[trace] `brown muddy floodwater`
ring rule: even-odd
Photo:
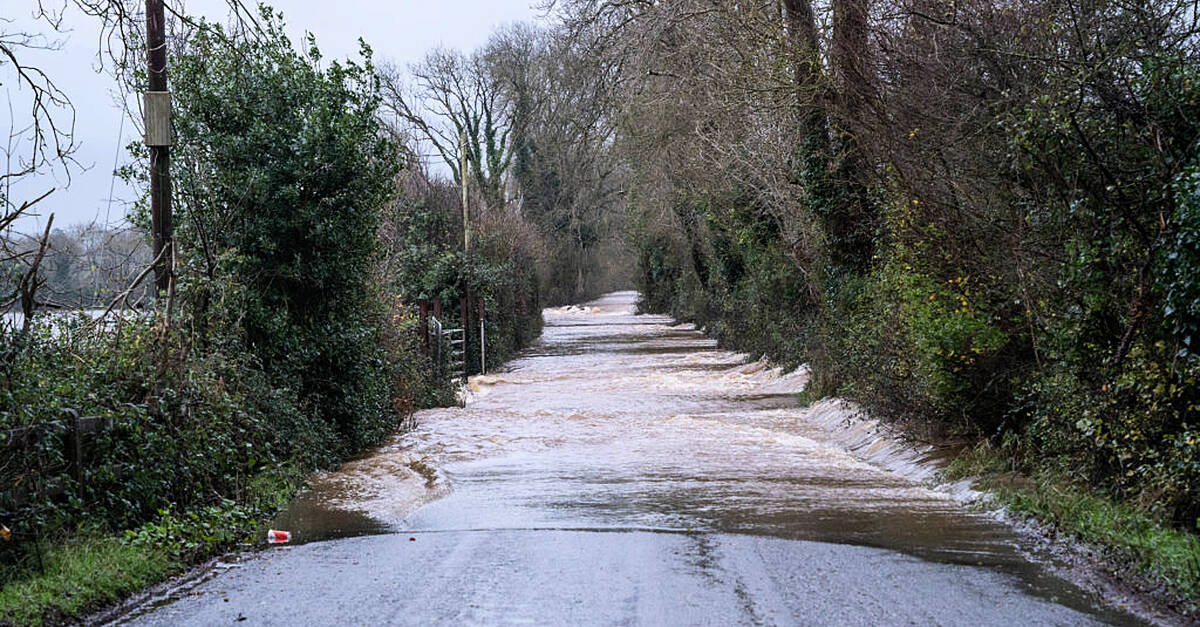
[[[950,490],[931,487],[929,467],[913,462],[912,450],[845,426],[854,422],[849,411],[830,401],[803,408],[797,395],[805,383],[804,373],[783,374],[743,355],[722,350],[689,325],[674,325],[668,317],[634,314],[636,293],[622,291],[585,306],[547,310],[544,336],[500,373],[472,378],[465,408],[430,409],[416,414],[416,426],[369,455],[318,477],[277,524],[294,532],[297,542],[392,531],[528,530],[532,529],[720,532],[886,548],[929,561],[988,567],[1020,578],[1031,593],[1093,613],[1095,601],[1028,560],[1022,538],[988,514],[972,511]]]

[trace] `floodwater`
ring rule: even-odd
[[[93,320],[107,314],[105,309],[65,309],[61,310],[40,310],[31,319],[36,322],[52,324],[51,333],[53,337],[58,337],[60,333],[69,328],[83,318]],[[24,324],[25,318],[22,312],[10,311],[12,312],[0,312],[0,331],[7,330],[20,330]],[[133,319],[150,315],[146,310],[120,309],[115,309],[107,313],[110,323],[119,318]]]
[[[1094,599],[1029,560],[1021,537],[991,516],[963,506],[962,489],[932,486],[930,466],[921,459],[937,453],[902,443],[834,401],[801,406],[805,372],[787,374],[721,349],[689,325],[675,325],[666,316],[634,315],[636,293],[621,291],[582,307],[547,309],[544,336],[502,372],[471,379],[465,407],[419,411],[415,427],[373,453],[314,479],[312,486],[276,524],[292,531],[297,542],[393,531],[544,530],[656,531],[735,534],[882,548],[931,562],[985,567],[1019,580],[1026,591],[1113,623],[1132,620],[1097,608]]]

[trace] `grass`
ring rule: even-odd
[[[80,537],[43,547],[42,560],[45,568],[39,571],[35,560],[29,560],[21,571],[11,572],[17,568],[12,566],[5,575],[13,577],[0,588],[0,624],[39,625],[81,615],[118,601],[147,586],[158,582],[179,571],[183,565],[165,550],[132,545],[116,537]]]
[[[163,514],[159,519],[118,536],[92,531],[80,531],[55,541],[42,541],[41,569],[35,554],[29,553],[18,566],[0,566],[0,626],[56,624],[80,618],[111,605],[147,587],[182,572],[188,566],[257,538],[264,523],[287,503],[303,482],[303,474],[297,466],[288,464],[265,470],[251,480],[239,504],[231,501],[182,514]]]
[[[1186,600],[1194,613],[1200,604],[1200,536],[1175,527],[1136,506],[1117,501],[1060,473],[1041,471],[1027,477],[1016,475],[1004,453],[985,443],[967,451],[952,463],[946,473],[948,479],[975,477],[1003,505],[1013,511],[1029,515],[1087,544],[1097,547],[1131,567],[1134,578],[1144,583],[1160,585]]]

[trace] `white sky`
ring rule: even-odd
[[[26,221],[18,229],[27,233],[43,226],[46,214],[55,213],[55,227],[90,221],[118,223],[124,215],[125,205],[138,195],[112,177],[114,159],[123,164],[127,159],[124,147],[138,135],[132,121],[126,120],[121,134],[122,112],[115,102],[113,78],[96,72],[98,26],[82,16],[69,13],[66,23],[73,31],[60,37],[64,43],[58,51],[23,52],[22,62],[38,64],[66,92],[76,107],[75,137],[79,148],[75,157],[88,171],[73,170],[69,187],[62,172],[30,179],[13,188],[13,199],[32,198],[55,186],[58,190],[38,206],[40,216]],[[403,66],[419,60],[429,49],[441,46],[469,51],[484,45],[495,28],[508,23],[536,20],[541,14],[534,0],[277,0],[270,4],[283,12],[292,41],[299,41],[305,31],[313,32],[325,59],[356,57],[360,36],[373,48],[377,62],[389,60]],[[19,125],[28,117],[27,90],[18,90],[10,66],[0,64],[0,107],[7,108],[10,99]],[[4,0],[0,17],[15,20],[9,24],[0,23],[0,30],[28,30],[35,0]],[[187,12],[223,22],[228,10],[224,0],[187,0]],[[8,127],[5,112],[0,113],[0,127]],[[113,201],[109,207],[110,185],[113,190]]]

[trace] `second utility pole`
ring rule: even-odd
[[[460,132],[460,176],[462,200],[464,254],[469,262],[470,246],[469,223],[468,186],[467,180],[468,174],[468,157],[466,149],[466,135],[465,130]]]
[[[473,272],[470,253],[469,199],[468,190],[468,170],[467,137],[464,129],[460,134],[460,178],[462,197],[464,258],[465,267],[464,288],[460,301],[461,323],[463,331],[463,383],[467,382],[467,350],[471,326],[469,321],[471,297],[471,284]]]

